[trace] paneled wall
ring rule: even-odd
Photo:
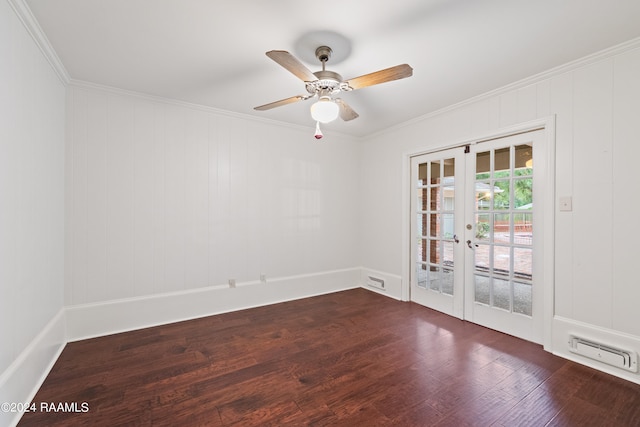
[[[556,116],[556,184],[555,195],[573,197],[573,212],[555,212],[555,317],[628,337],[633,341],[640,339],[640,323],[638,319],[640,292],[637,270],[640,236],[636,221],[640,206],[637,190],[640,179],[636,165],[640,157],[640,139],[637,128],[640,110],[640,49],[637,44],[567,66],[565,70],[530,79],[526,85],[519,85],[464,103],[435,115],[387,131],[369,138],[362,153],[362,182],[361,205],[370,214],[364,217],[361,246],[364,266],[396,274],[403,273],[402,247],[404,202],[400,190],[403,184],[403,160],[407,154],[451,145],[519,123],[552,115]],[[386,170],[384,177],[372,171]],[[400,297],[399,288],[391,292]]]
[[[0,397],[16,396],[3,389],[8,382],[13,384],[9,370],[16,373],[17,358],[63,308],[64,186],[65,88],[8,3],[1,0],[0,8]],[[26,382],[27,387],[32,387],[31,379],[21,375],[15,382]],[[3,418],[14,414],[0,414],[0,424],[4,424]]]
[[[230,278],[240,283],[259,280],[263,273],[269,280],[280,277],[316,273],[357,266],[359,147],[352,139],[339,135],[327,135],[320,142],[313,138],[313,128],[288,127],[173,102],[145,98],[117,91],[77,84],[70,86],[68,98],[70,120],[67,150],[67,236],[66,303],[72,305],[167,293],[226,284]]]

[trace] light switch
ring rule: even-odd
[[[559,210],[563,212],[568,212],[572,211],[572,197],[568,196],[564,196],[566,197],[560,197],[559,200]]]

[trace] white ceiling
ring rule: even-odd
[[[314,53],[296,51],[297,43],[309,32],[326,31],[339,33],[349,40],[351,52],[344,61],[326,66],[347,79],[403,63],[409,63],[414,69],[413,77],[340,95],[361,115],[356,121],[328,123],[325,128],[357,136],[367,135],[640,36],[640,0],[391,0],[104,0],[25,0],[29,6],[70,75],[74,79],[306,126],[312,129],[315,124],[309,114],[310,101],[295,103],[264,112],[254,111],[253,107],[306,92],[303,83],[264,54],[267,50],[286,50],[302,58]],[[314,72],[320,68],[318,64],[304,62]]]

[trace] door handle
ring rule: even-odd
[[[468,246],[470,249],[474,249],[474,247],[479,247],[477,246],[479,245],[475,244],[474,243],[472,247],[472,242],[471,240],[467,240],[466,242]]]
[[[459,243],[459,237],[458,239],[457,235],[454,234],[453,239],[455,242],[455,243]]]

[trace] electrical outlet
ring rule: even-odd
[[[260,273],[260,282],[262,283],[266,283],[267,281],[266,274],[262,273],[261,275]]]
[[[236,280],[234,279],[229,279],[228,284],[229,282],[229,287],[231,288],[235,288],[236,286]]]

